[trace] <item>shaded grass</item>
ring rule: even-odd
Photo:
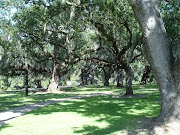
[[[137,129],[137,121],[146,118],[155,117],[159,115],[160,111],[160,103],[154,102],[160,99],[159,91],[155,90],[150,90],[146,91],[139,91],[134,94],[148,94],[149,96],[145,98],[114,98],[114,95],[103,96],[93,97],[78,99],[71,100],[69,101],[61,102],[38,109],[30,112],[23,116],[13,120],[8,124],[0,128],[0,134],[3,135],[11,134],[24,135],[38,135],[36,134],[45,135],[56,135],[54,134],[63,135],[97,135],[120,134],[126,131],[133,131]]]

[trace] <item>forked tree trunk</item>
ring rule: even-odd
[[[165,122],[178,121],[180,124],[180,48],[178,51],[177,57],[175,60],[173,57],[170,43],[167,37],[164,25],[160,16],[160,11],[157,0],[129,0],[130,3],[134,11],[144,34],[145,43],[144,46],[144,53],[152,68],[153,68],[154,74],[159,86],[161,95],[161,112],[158,120],[162,120],[160,121]]]

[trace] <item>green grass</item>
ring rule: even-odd
[[[16,93],[1,93],[0,96],[0,112],[3,111],[11,109],[17,107],[24,105],[30,104],[43,101],[54,99],[67,97],[71,96],[71,94],[67,94],[63,93],[61,94],[38,94],[30,93],[28,97],[25,97],[25,93],[23,92],[18,92]]]
[[[24,105],[30,104],[38,102],[43,101],[60,98],[70,97],[70,96],[86,94],[99,93],[105,92],[108,91],[114,91],[118,89],[111,89],[110,88],[112,87],[108,87],[104,88],[101,86],[91,86],[87,87],[83,87],[81,88],[77,87],[61,89],[64,90],[61,93],[57,94],[36,94],[32,92],[30,92],[28,97],[25,97],[25,93],[24,92],[10,93],[0,93],[0,112],[3,111],[7,110]],[[121,89],[119,89],[119,90],[123,90]]]
[[[109,92],[109,91],[113,92],[124,91],[125,93],[125,88],[122,88],[120,89],[113,86],[106,87],[97,85],[93,85],[95,86],[81,87],[74,87],[62,89],[63,91],[62,93],[58,94],[35,94],[31,92],[30,92],[28,97],[25,97],[25,93],[24,92],[10,93],[0,93],[0,112],[7,110],[24,105],[31,104],[37,102],[49,100],[54,99],[67,97],[77,95],[87,94],[100,93]],[[157,90],[157,85],[133,85],[133,89],[136,90],[154,89],[156,88]]]
[[[0,135],[38,135],[99,135],[107,135],[118,134],[122,133],[126,131],[130,132],[136,130],[137,126],[137,120],[141,120],[145,118],[154,117],[158,116],[160,112],[160,102],[154,102],[160,99],[159,91],[154,89],[158,86],[142,85],[144,86],[139,85],[140,89],[150,89],[146,91],[139,91],[134,94],[147,94],[150,96],[143,98],[117,98],[113,95],[110,95],[94,97],[70,100],[70,101],[61,102],[38,109],[30,112],[20,117],[13,120],[9,123],[0,128]],[[102,91],[100,86],[97,87],[93,86],[94,87],[78,88],[65,89],[68,91],[80,93],[86,91],[87,93],[95,91],[97,92],[110,90],[117,91],[111,87],[107,87]],[[138,89],[138,85],[134,86]]]
[[[124,89],[111,89],[111,87],[102,88],[104,87],[102,86],[88,86],[90,87],[85,87],[79,88],[81,87],[75,87],[62,89],[62,92],[58,94],[38,94],[31,92],[29,92],[29,96],[27,97],[25,97],[25,93],[24,92],[8,93],[0,93],[0,112],[4,111],[17,107],[21,106],[38,102],[49,100],[53,99],[62,98],[73,96],[81,95],[84,94],[101,93],[109,91],[119,91]]]

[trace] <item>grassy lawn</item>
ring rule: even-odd
[[[145,118],[154,117],[158,116],[160,112],[160,102],[154,102],[160,99],[159,92],[158,90],[153,90],[158,87],[155,85],[134,85],[134,90],[140,90],[134,93],[139,94],[149,95],[148,97],[140,98],[119,98],[115,95],[119,94],[111,95],[101,96],[70,100],[70,101],[61,102],[38,109],[30,112],[20,117],[13,120],[9,123],[0,128],[0,135],[57,135],[113,135],[120,134],[124,132],[129,132],[133,131],[137,129],[137,121],[141,120]],[[116,89],[112,87],[108,87],[92,86],[94,87],[78,88],[68,88],[64,93],[56,95],[52,95],[51,97],[47,96],[37,95],[33,95],[29,97],[24,99],[22,95],[21,96],[23,103],[30,102],[35,102],[39,97],[39,100],[46,100],[54,98],[58,98],[62,96],[71,96],[76,93],[78,95],[83,93],[84,94],[92,93],[96,92],[97,93],[107,91],[119,91],[124,89]],[[11,95],[10,99],[15,95]],[[140,91],[142,90],[148,90],[146,91]],[[64,94],[66,93],[72,93],[70,94]],[[9,93],[6,97],[8,98]],[[20,94],[19,92],[15,94]],[[9,105],[13,102],[9,103]]]
[[[65,93],[59,94],[36,94],[32,93],[28,94],[31,96],[25,97],[25,93],[23,92],[18,92],[16,93],[6,93],[0,94],[0,112],[3,111],[11,109],[17,107],[24,105],[31,104],[37,102],[49,100],[51,99],[62,98],[70,96],[70,94],[63,94]]]
[[[27,97],[25,97],[25,92],[7,93],[0,93],[0,112],[7,110],[24,105],[30,104],[43,101],[55,99],[68,97],[72,96],[76,96],[80,95],[98,93],[103,93],[109,91],[124,91],[124,89],[119,89],[110,87],[96,86],[91,86],[87,87],[74,87],[62,89],[62,92],[58,93],[38,94],[31,92],[29,92],[29,96]]]
[[[125,93],[125,88],[123,88],[119,89],[113,86],[107,87],[96,85],[92,86],[84,87],[74,87],[62,89],[62,92],[57,94],[38,94],[31,92],[30,92],[28,97],[25,97],[25,93],[24,92],[10,93],[0,93],[0,112],[17,107],[24,105],[31,104],[37,102],[49,100],[53,99],[62,98],[78,95],[86,94],[101,93],[109,92],[109,91],[113,92],[124,91]],[[157,86],[153,84],[151,85],[133,85],[134,90],[140,90],[157,89]]]

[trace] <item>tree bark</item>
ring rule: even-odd
[[[48,91],[52,91],[50,92],[55,91],[60,90],[58,89],[59,79],[59,74],[58,70],[59,66],[58,64],[54,64],[53,70],[52,77],[49,84],[48,89]]]
[[[79,85],[84,86],[85,86],[84,75],[84,71],[85,70],[81,69],[81,84]]]
[[[126,94],[124,95],[133,95],[132,83],[133,73],[132,68],[129,66],[128,66],[124,67],[124,68],[126,75]]]
[[[25,53],[25,92],[27,97],[29,93],[28,89],[29,85],[29,82],[28,75],[29,77],[28,73],[28,69],[29,71],[28,66],[28,62],[27,49],[27,37],[26,35],[26,40]]]
[[[147,84],[147,79],[151,77],[149,74],[151,71],[151,70],[150,66],[146,66],[144,70],[144,72],[142,76],[142,78],[140,84]]]
[[[29,85],[28,80],[29,82],[28,77],[28,67],[27,56],[25,59],[25,92],[27,97],[28,95],[28,89]]]
[[[124,87],[123,84],[123,70],[118,68],[116,71],[117,73],[117,83],[116,87],[120,88]]]
[[[87,74],[88,70],[87,72],[86,67],[83,67],[81,70],[81,86],[89,85],[88,84],[88,79],[87,81],[88,77],[88,72]]]
[[[145,42],[143,46],[144,48],[144,53],[146,58],[150,64],[153,70],[156,79],[158,83],[161,95],[161,110],[160,115],[158,119],[159,120],[163,122],[180,121],[180,66],[180,51],[178,52],[176,60],[175,58],[174,60],[171,49],[171,45],[167,37],[166,32],[164,25],[160,16],[160,11],[157,0],[128,0],[131,5],[134,11],[138,21],[142,29],[144,36]]]
[[[40,78],[38,81],[37,79],[37,88],[42,88],[41,82]]]
[[[104,67],[103,69],[102,67],[104,74],[104,86],[109,86],[109,79],[111,78],[111,74],[110,67]],[[105,69],[106,68],[108,69]]]
[[[109,81],[110,77],[107,76],[109,75],[105,75],[104,86],[109,86]]]
[[[58,60],[58,54],[60,47],[56,45],[54,45],[54,53],[53,64],[54,62],[53,67],[52,76],[47,90],[53,92],[51,91],[56,91],[60,89],[58,89],[59,79],[59,75],[60,75],[59,71],[60,65],[57,60]]]

